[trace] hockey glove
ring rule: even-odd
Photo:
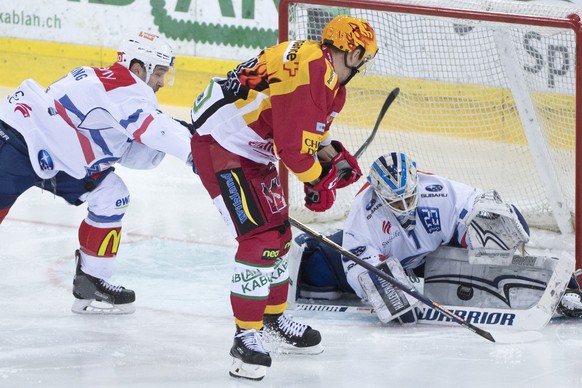
[[[354,183],[363,175],[356,158],[349,153],[344,147],[341,142],[335,140],[331,142],[331,144],[338,154],[329,162],[334,166],[337,171],[338,177],[339,178],[337,183],[336,188],[342,188]]]
[[[386,323],[396,318],[399,318],[399,322],[405,324],[411,324],[416,323],[418,316],[418,311],[419,301],[391,284],[374,273],[369,271],[364,271],[358,276],[358,280],[362,288],[366,294],[368,303],[373,307],[381,322]],[[407,276],[399,261],[393,257],[389,257],[375,267],[409,288],[414,288]]]
[[[331,208],[335,200],[336,194],[336,186],[338,181],[336,168],[332,164],[332,166],[328,173],[322,177],[322,178],[317,184],[313,185],[304,182],[305,201],[305,205],[309,210],[317,212],[322,212]]]
[[[491,190],[477,197],[472,209],[465,222],[468,227],[469,245],[469,262],[473,264],[490,264],[509,265],[517,248],[522,248],[529,240],[529,228],[516,208],[503,200],[495,190]]]

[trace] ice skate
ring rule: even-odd
[[[125,287],[112,285],[103,280],[84,273],[81,268],[81,259],[79,249],[75,251],[76,262],[76,272],[73,283],[73,294],[76,298],[72,307],[72,312],[80,314],[130,314],[134,312],[135,308],[133,304],[135,300],[135,295],[134,291],[123,288]]]
[[[292,317],[283,313],[284,314],[268,315],[264,315],[264,328],[269,341],[278,342],[280,349],[289,353],[298,354],[320,354],[324,349],[321,343],[321,336],[319,331],[312,329],[310,326],[294,321]]]
[[[271,358],[269,354],[264,348],[262,340],[263,335],[262,330],[248,329],[250,330],[238,329],[234,339],[233,345],[230,351],[230,355],[234,358],[229,373],[233,377],[250,379],[251,380],[262,380],[266,373],[267,368],[271,366]]]

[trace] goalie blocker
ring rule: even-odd
[[[572,276],[575,261],[573,256],[566,253],[559,259],[547,256],[524,256],[514,255],[508,265],[490,264],[471,264],[467,249],[444,246],[427,256],[425,265],[414,270],[414,277],[424,277],[423,293],[470,323],[495,327],[512,327],[524,330],[539,330],[548,323],[560,301]],[[354,292],[346,280],[339,254],[315,239],[303,234],[294,239],[289,255],[290,286],[289,291],[289,307],[293,308],[332,311],[380,312],[379,319],[386,322],[386,310],[393,318],[405,318],[401,313],[407,308],[410,313],[416,310],[407,307],[394,309],[396,303],[388,290],[383,293],[378,288],[378,282],[364,280],[366,291],[376,289],[381,298],[369,298],[373,308],[362,308],[362,304],[353,305]],[[417,317],[419,323],[440,324],[450,324],[451,320],[436,310],[420,304]],[[328,237],[341,245],[342,231]],[[378,307],[378,301],[390,301],[384,309]],[[415,303],[399,298],[402,305]],[[387,262],[381,263],[391,269]]]

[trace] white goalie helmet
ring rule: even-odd
[[[383,155],[376,159],[373,163],[367,180],[374,189],[377,195],[384,204],[388,206],[401,222],[406,218],[415,217],[415,211],[418,201],[418,177],[416,167],[416,163],[409,158],[403,153],[391,152],[393,153]]]
[[[175,58],[173,51],[170,45],[158,36],[147,32],[140,31],[139,33],[123,41],[118,51],[118,57],[117,62],[129,69],[131,65],[132,60],[136,59],[143,63],[146,73],[146,78],[145,82],[147,83],[156,66],[163,66],[168,68],[168,72],[166,76],[165,83],[170,86],[173,84],[175,72],[174,64]]]

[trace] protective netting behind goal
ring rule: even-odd
[[[321,1],[328,5],[295,3],[283,4],[288,11],[287,26],[282,26],[281,31],[288,29],[288,39],[320,39],[321,30],[333,16],[345,13],[368,20],[377,33],[379,51],[371,70],[364,76],[353,79],[348,86],[348,99],[345,107],[332,126],[332,137],[341,141],[354,153],[370,134],[385,98],[393,88],[400,87],[400,94],[387,113],[375,139],[359,160],[366,176],[373,159],[389,151],[403,151],[415,159],[420,170],[441,175],[485,189],[495,188],[508,200],[518,205],[531,225],[551,229],[571,228],[575,213],[576,77],[576,33],[564,23],[548,23],[553,20],[570,20],[566,17],[577,12],[572,8],[511,1],[401,1],[396,3]],[[292,216],[305,222],[341,219],[347,214],[353,197],[365,181],[365,177],[355,185],[338,191],[338,198],[333,208],[323,215],[311,212],[303,206],[303,185],[293,176],[289,176],[289,198]],[[518,15],[518,23],[511,23],[505,16]],[[448,11],[431,11],[434,7]]]

